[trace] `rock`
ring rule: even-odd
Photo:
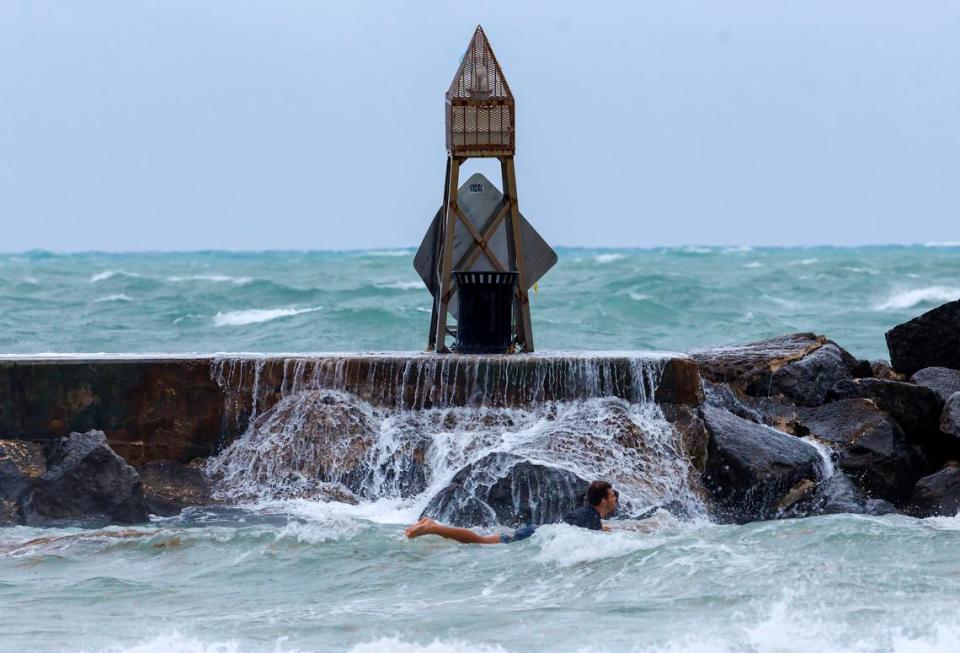
[[[869,374],[869,365],[857,359],[827,338],[809,333],[797,333],[739,346],[694,350],[690,355],[699,365],[701,374],[707,381],[730,384],[734,388],[749,396],[766,397],[781,395],[791,401],[805,405],[819,405],[823,402],[828,391],[838,381]]]
[[[172,462],[152,462],[141,466],[138,470],[143,486],[144,496],[148,511],[152,514],[163,516],[178,515],[185,507],[206,506],[218,503],[213,497],[210,481],[198,465],[188,465]]]
[[[881,360],[875,360],[870,363],[871,372],[868,376],[880,379],[896,381],[908,381],[907,376],[895,371],[887,361]]]
[[[110,448],[103,432],[93,430],[82,434],[78,433],[51,441],[45,445],[46,469],[42,475],[35,479],[31,489],[22,497],[20,504],[24,524],[37,525],[77,521],[92,523],[114,523],[129,524],[147,521],[148,515],[141,482],[137,472]]]
[[[20,502],[24,494],[28,492],[34,483],[47,469],[42,445],[25,441],[7,440],[0,440],[0,525],[19,524],[22,520]]]
[[[941,415],[940,424],[940,430],[945,434],[952,436],[960,441],[960,392],[956,392],[948,398],[945,404]]]
[[[508,453],[491,453],[478,461],[466,466],[456,474],[449,485],[432,498],[423,513],[442,522],[462,526],[487,526],[498,524],[514,527],[529,523],[538,524],[558,522],[564,514],[582,504],[588,483],[571,472],[529,462]]]
[[[945,304],[895,327],[886,333],[886,341],[894,369],[906,375],[911,375],[926,367],[943,367],[960,370],[960,299]]]
[[[834,343],[827,343],[800,359],[789,363],[774,372],[771,381],[771,392],[779,392],[796,403],[805,406],[817,406],[823,404],[829,391],[837,382],[852,378],[852,371],[855,366]]]
[[[960,467],[954,462],[947,465],[939,471],[923,478],[918,481],[911,496],[911,504],[913,512],[918,516],[955,515],[960,511]]]
[[[917,371],[910,379],[911,383],[929,388],[937,394],[942,401],[946,401],[953,393],[960,392],[960,370],[956,370],[940,367],[929,367]]]
[[[814,447],[798,439],[765,426],[748,421],[724,410],[707,406],[701,411],[710,436],[706,467],[703,477],[705,485],[715,500],[719,518],[740,523],[778,516],[778,506],[802,480],[817,482],[820,477],[821,457]]]
[[[811,435],[829,444],[837,454],[840,468],[852,477],[857,486],[864,490],[868,496],[898,502],[908,497],[917,479],[924,473],[924,461],[898,425],[890,416],[878,409],[873,401],[865,399],[844,399],[820,407],[806,408],[800,411],[801,419]]]
[[[807,434],[799,420],[797,406],[781,397],[753,397],[727,385],[705,381],[704,385],[707,405],[726,410],[745,419],[770,426],[786,433],[800,436]]]
[[[315,390],[288,395],[253,422],[246,433],[209,463],[208,470],[217,487],[218,494],[231,499],[310,497],[322,495],[326,483],[341,483],[355,493],[360,490],[369,471],[368,457],[378,432],[381,416],[354,396],[337,391]]]
[[[923,445],[929,444],[938,445],[939,418],[943,403],[935,392],[925,387],[908,383],[875,379],[853,379],[839,382],[828,394],[828,401],[858,398],[870,399],[881,409],[895,419],[911,441]]]
[[[655,391],[655,402],[660,403],[668,403],[698,405],[703,401],[703,393],[698,365],[691,359],[675,357],[668,360],[664,367]]]

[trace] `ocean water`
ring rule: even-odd
[[[0,528],[0,651],[394,652],[649,651],[658,652],[879,651],[906,652],[960,651],[960,517],[836,515],[734,526],[711,523],[702,501],[702,489],[657,406],[638,393],[636,402],[601,397],[510,409],[440,407],[425,411],[386,410],[340,391],[293,391],[207,466],[227,506],[192,510],[132,528]],[[377,252],[0,255],[0,353],[418,350],[424,347],[429,299],[410,266],[411,250]],[[883,331],[941,302],[960,297],[960,248],[933,246],[848,249],[689,248],[652,250],[561,250],[559,266],[545,278],[532,301],[539,350],[676,350],[746,341],[802,329],[825,333],[861,357],[884,358]],[[408,541],[402,532],[460,467],[496,451],[616,483],[626,506],[612,533],[594,533],[562,525],[543,526],[528,540],[505,546],[462,546],[431,536]],[[356,505],[326,498],[315,477],[328,460],[347,465],[356,442],[363,442],[364,476],[354,488]],[[423,483],[411,489],[398,481],[415,452],[425,462]],[[682,519],[663,511],[639,522],[628,516],[667,502]],[[333,416],[352,416],[342,435]],[[825,457],[822,474],[837,473]]]
[[[426,345],[431,297],[412,268],[413,248],[364,252],[328,252],[88,254],[57,255],[45,252],[0,255],[0,353],[77,352],[284,352],[422,350]],[[728,344],[802,330],[826,334],[860,357],[886,358],[883,331],[906,319],[960,295],[960,246],[771,249],[742,247],[609,250],[559,249],[559,262],[531,295],[536,344],[539,350],[687,350],[693,347]]]

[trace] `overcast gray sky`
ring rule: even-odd
[[[689,244],[807,245],[960,241],[960,6],[958,2],[811,1],[515,2],[246,2],[242,1],[58,2],[3,0],[0,14],[0,252],[40,248],[57,250],[312,249],[410,246],[418,243],[441,199],[444,169],[443,96],[476,24],[483,24],[517,99],[517,173],[521,210],[552,245],[645,246]]]

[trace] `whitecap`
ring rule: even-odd
[[[425,287],[422,281],[396,281],[398,282],[380,283],[375,283],[374,287],[382,289],[413,290]]]
[[[102,281],[108,280],[116,276],[124,276],[134,278],[142,276],[137,273],[131,273],[121,269],[119,270],[108,270],[97,273],[91,276],[90,283],[96,283]]]
[[[213,319],[213,324],[218,327],[227,326],[239,326],[270,321],[277,319],[322,310],[321,306],[298,309],[294,308],[260,309],[252,309],[223,312],[218,312]]]
[[[688,246],[681,248],[682,252],[690,254],[709,254],[713,252],[712,248],[707,247],[697,246]]]
[[[924,247],[933,248],[953,248],[960,247],[960,241],[943,241],[941,242],[933,241],[931,242],[925,243]]]
[[[922,288],[905,291],[894,292],[886,301],[876,306],[876,310],[880,311],[908,309],[921,304],[949,302],[960,298],[960,287],[930,286]]]
[[[399,250],[372,250],[361,252],[360,255],[365,256],[394,257],[407,256],[413,253],[413,251],[409,249],[403,249]]]
[[[752,269],[760,268],[764,267],[762,263],[758,261],[753,261],[748,263],[747,263],[742,266],[743,268]]]
[[[349,649],[349,653],[507,653],[500,645],[490,645],[474,642],[476,641],[448,640],[444,641],[436,639],[426,645],[414,642],[406,642],[394,637],[386,637],[371,641],[358,644]]]
[[[94,303],[112,302],[116,301],[127,302],[136,301],[130,297],[125,294],[120,293],[118,294],[113,294],[100,297],[93,300]]]
[[[816,263],[820,260],[816,258],[808,258],[789,263],[789,265],[796,266],[808,266]]]
[[[601,254],[594,257],[595,262],[599,264],[608,264],[624,258],[624,254],[614,253],[608,254]]]
[[[630,292],[629,295],[630,298],[636,301],[643,301],[651,299],[648,295],[634,292]]]
[[[39,283],[37,279],[31,276],[26,276],[22,277],[21,282],[26,284],[33,285],[39,285]]]
[[[754,247],[747,245],[740,245],[736,246],[730,246],[724,249],[724,253],[744,253],[753,251]]]
[[[244,285],[253,281],[253,278],[244,276],[240,277],[236,277],[227,275],[211,274],[205,275],[177,276],[167,277],[167,281],[175,283],[190,281],[207,281],[217,283],[232,283],[236,285]]]

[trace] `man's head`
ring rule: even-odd
[[[612,488],[611,484],[605,481],[593,481],[587,489],[586,494],[587,503],[592,506],[599,512],[601,517],[605,517],[614,512],[617,506],[618,498],[618,493]]]

